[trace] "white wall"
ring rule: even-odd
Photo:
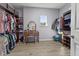
[[[55,36],[55,30],[54,32],[51,28],[51,26],[53,22],[58,16],[58,10],[56,9],[50,9],[36,8],[31,8],[27,7],[29,8],[25,8],[23,9],[24,21],[24,30],[26,30],[26,27],[29,21],[33,21],[32,20],[36,22],[37,26],[37,30],[39,31],[40,37],[39,35],[40,39],[41,40],[43,40],[41,41],[46,40],[47,40],[51,39],[54,34]],[[42,15],[46,15],[48,18],[47,22],[48,20],[48,26],[46,27],[41,27],[40,24],[40,18],[38,18]]]
[[[9,7],[10,6],[15,9],[18,13],[19,17],[23,17],[23,8],[22,7],[20,8],[14,6],[13,4],[9,3]]]
[[[71,10],[71,4],[70,3],[66,3],[66,5],[65,5],[60,9],[59,10],[59,16],[60,18],[63,14],[64,13],[68,11],[69,10]]]
[[[16,8],[16,12],[17,10],[19,14],[19,17],[23,17],[23,8]]]

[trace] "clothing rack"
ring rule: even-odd
[[[14,17],[16,17],[16,19],[19,18],[18,14],[14,14],[19,12],[15,12],[17,11],[11,7],[10,7],[8,3],[0,3],[0,8],[4,10],[5,12],[6,10],[6,15],[10,15]],[[14,32],[9,32],[12,33],[16,33]],[[1,33],[4,34],[6,33]],[[4,5],[5,5],[5,6],[4,7]],[[11,12],[11,10],[12,10],[12,11]]]
[[[9,51],[12,50],[15,47],[15,42],[17,40],[17,34],[16,34],[16,31],[17,29],[15,30],[13,29],[13,31],[12,31],[12,28],[10,29],[10,31],[7,32],[7,31],[5,31],[5,25],[4,25],[5,23],[3,23],[3,29],[4,29],[4,32],[2,32],[0,33],[0,40],[2,42],[3,38],[6,38],[6,37],[9,38],[10,40],[7,39],[8,44],[6,43],[6,45],[4,43],[5,43],[5,41],[2,43],[2,46],[4,44],[5,46],[4,46],[5,47],[4,50],[1,50],[1,44],[0,44],[0,53],[3,53],[1,55],[7,55],[5,53],[11,53]],[[1,3],[0,5],[0,8],[2,10],[2,12],[5,12],[5,14],[2,14],[2,16],[5,15],[7,18],[8,19],[8,15],[10,17],[11,20],[10,21],[12,21],[11,16],[13,18],[13,20],[15,20],[15,18],[14,17],[16,17],[16,19],[19,18],[19,16],[15,14],[16,11],[15,11],[15,9],[11,8],[8,4],[5,4],[5,7],[3,6],[4,4]],[[3,22],[5,22],[5,20],[2,20]],[[8,21],[7,21],[8,24]],[[11,25],[10,26],[11,27]],[[5,36],[3,37],[3,36]],[[12,37],[12,36],[14,36]],[[10,47],[10,46],[12,46]],[[3,18],[2,19],[3,19]],[[9,26],[9,25],[8,25]],[[15,26],[16,27],[16,26]],[[14,35],[15,34],[15,35]],[[5,39],[6,40],[6,39]],[[16,40],[15,40],[16,39]],[[12,41],[13,41],[13,42]],[[12,42],[12,43],[11,42]],[[4,52],[5,51],[5,52]]]

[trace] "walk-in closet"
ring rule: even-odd
[[[69,3],[54,3],[56,4],[52,3],[0,3],[0,56],[70,56],[71,42],[71,37],[70,39],[71,31],[71,4]]]

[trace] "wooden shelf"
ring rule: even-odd
[[[66,47],[70,47],[70,39],[71,41],[70,37],[65,35],[64,37],[63,35],[63,40],[62,44],[68,46]]]
[[[19,39],[22,43],[24,38],[22,37],[24,37],[23,34],[24,30],[23,29],[24,24],[23,26],[23,17],[20,17],[18,21],[18,26],[19,38]]]
[[[14,9],[7,4],[4,6],[2,5],[4,4],[0,4],[0,8],[4,10],[12,15],[13,15],[18,18],[19,16],[15,14],[15,9]]]
[[[71,21],[70,15],[71,17],[70,13],[71,15],[71,11],[67,11],[65,14],[64,12],[63,19],[64,17],[63,22],[64,23],[62,29],[62,30],[64,34],[62,41],[62,44],[65,46],[70,48],[70,43],[71,39],[69,35],[70,35],[71,31],[70,23]],[[68,18],[67,19],[67,17],[68,17]],[[70,19],[69,20],[69,18],[70,18]]]

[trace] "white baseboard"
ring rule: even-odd
[[[52,39],[39,39],[39,41],[50,41],[54,39]]]

